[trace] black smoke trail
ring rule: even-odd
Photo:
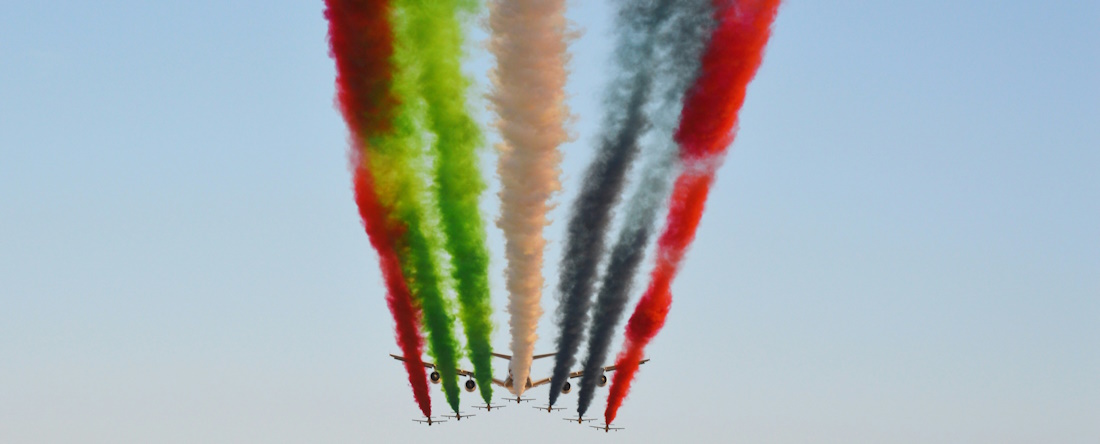
[[[618,39],[614,60],[619,73],[609,86],[609,93],[604,102],[607,111],[596,157],[587,169],[580,193],[572,206],[561,267],[558,290],[560,300],[557,311],[559,331],[554,369],[551,378],[549,404],[554,404],[576,360],[576,354],[582,342],[598,267],[605,250],[605,240],[611,218],[611,209],[617,203],[625,184],[625,177],[639,151],[639,141],[650,124],[645,108],[652,90],[655,31],[663,21],[671,0],[626,0],[621,2],[616,24]]]
[[[664,10],[666,24],[656,32],[656,68],[657,86],[661,91],[652,116],[654,139],[653,154],[644,168],[642,179],[628,204],[625,220],[612,251],[597,298],[589,333],[588,352],[583,365],[584,375],[579,383],[578,414],[582,416],[588,409],[608,355],[611,339],[628,301],[635,274],[643,259],[660,210],[667,199],[670,185],[678,167],[678,147],[672,138],[673,131],[678,126],[683,96],[698,74],[700,59],[714,25],[713,12],[710,0],[665,0],[660,2]]]

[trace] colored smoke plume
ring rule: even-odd
[[[604,420],[611,424],[629,389],[646,346],[663,326],[671,304],[670,286],[687,249],[694,237],[715,172],[732,140],[740,109],[744,102],[747,86],[762,62],[763,54],[779,4],[779,0],[714,0],[717,25],[702,59],[700,75],[686,95],[680,125],[674,138],[680,146],[680,155],[683,169],[674,186],[665,228],[659,240],[655,267],[648,287],[627,324],[624,348],[617,359]]]
[[[392,131],[391,120],[397,101],[389,87],[393,68],[389,61],[393,51],[393,33],[385,16],[390,6],[387,0],[326,0],[325,15],[329,22],[329,37],[331,56],[335,59],[337,74],[337,101],[351,133],[352,146],[350,157],[355,168],[354,187],[356,201],[371,244],[376,249],[387,290],[386,301],[395,321],[396,340],[407,359],[405,366],[416,402],[424,416],[431,416],[431,403],[425,369],[420,357],[423,347],[417,324],[418,311],[406,283],[392,239],[401,235],[391,229],[386,209],[380,204],[370,172],[366,168],[366,145],[370,139]]]
[[[476,5],[471,1],[439,0],[429,2],[407,2],[404,15],[409,52],[416,67],[419,94],[426,104],[426,126],[435,136],[431,143],[431,151],[434,155],[434,191],[451,266],[451,276],[456,285],[459,313],[467,340],[467,350],[483,400],[489,404],[492,394],[491,302],[488,277],[489,254],[485,244],[486,233],[479,207],[479,197],[486,187],[478,166],[477,150],[483,143],[481,132],[468,111],[466,101],[469,81],[461,72],[463,37],[461,15],[472,11]]]
[[[655,70],[655,105],[650,113],[652,143],[647,145],[648,160],[641,172],[641,180],[626,206],[624,221],[611,252],[596,300],[588,336],[587,355],[583,363],[583,375],[579,384],[577,407],[579,417],[588,410],[608,356],[614,330],[619,323],[629,298],[637,270],[643,259],[660,210],[667,200],[670,187],[678,167],[678,148],[672,137],[679,120],[685,91],[696,79],[702,54],[714,25],[713,10],[709,0],[660,0],[661,6],[653,11],[660,14],[662,26],[654,30],[654,62],[646,68]]]
[[[560,145],[568,139],[565,123],[569,113],[564,101],[567,55],[565,0],[491,0],[489,24],[492,33],[489,45],[498,62],[493,75],[493,88],[490,98],[499,118],[497,125],[503,140],[499,147],[498,173],[501,181],[501,215],[497,223],[504,233],[506,248],[506,287],[509,294],[508,310],[510,315],[511,351],[510,372],[515,382],[513,393],[522,394],[529,376],[538,321],[542,313],[540,302],[543,283],[542,268],[545,239],[542,232],[547,223],[548,200],[559,187]]]
[[[609,86],[603,104],[606,110],[595,156],[585,173],[580,192],[572,205],[560,267],[558,294],[557,322],[559,330],[555,360],[549,391],[549,405],[555,404],[576,360],[576,354],[583,339],[599,264],[605,253],[605,240],[611,219],[612,208],[617,204],[626,182],[626,175],[638,154],[640,139],[649,127],[649,119],[645,112],[653,84],[654,40],[657,29],[668,15],[672,0],[633,0],[620,3],[615,29],[617,40],[613,63],[618,73]]]
[[[375,196],[369,172],[364,168],[357,168],[355,174],[355,191],[356,201],[370,240],[379,255],[379,260],[387,290],[386,302],[396,322],[395,330],[398,343],[405,358],[404,364],[414,393],[414,398],[425,416],[431,416],[430,399],[424,365],[421,357],[423,350],[422,338],[417,328],[420,311],[414,304],[400,267],[398,256],[390,239],[391,234],[385,231],[385,215]]]

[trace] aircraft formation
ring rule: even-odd
[[[507,355],[495,352],[489,340],[493,331],[486,224],[479,205],[488,184],[478,165],[487,139],[469,106],[470,83],[461,66],[466,55],[465,28],[478,2],[375,0],[325,0],[330,53],[336,64],[336,101],[348,128],[355,203],[380,266],[399,353],[416,404],[428,426],[447,420],[433,418],[429,384],[440,384],[454,421],[469,417],[460,410],[461,391],[479,392],[486,412],[493,410],[493,386],[508,390],[517,404],[534,400],[523,396],[526,390],[548,385],[547,413],[553,413],[559,396],[577,389],[577,422],[583,424],[597,388],[609,385],[603,427],[592,426],[608,433],[642,363],[647,345],[663,327],[672,303],[671,285],[696,234],[714,178],[734,138],[748,85],[762,62],[780,0],[624,0],[617,3],[610,82],[604,92],[602,121],[577,197],[570,207],[558,270],[555,354],[533,354],[542,311],[544,231],[560,182],[561,145],[569,141],[571,114],[565,102],[569,41],[566,0],[488,0],[489,50],[496,60],[488,98],[495,113],[500,210],[496,224],[505,239],[505,285],[510,339]],[[627,320],[618,357],[611,358],[613,337],[627,313],[635,282],[649,250],[654,261],[649,280]],[[532,381],[533,360],[554,357],[551,375]],[[507,377],[494,379],[493,357],[507,360]],[[458,368],[461,356],[469,359],[472,369]]]
[[[467,392],[475,392],[477,387],[473,372],[465,369],[457,369],[457,374],[467,378],[463,385]],[[510,372],[504,380],[492,378],[493,384],[514,392],[515,382]],[[421,362],[424,367],[430,371],[429,379],[434,384],[439,384],[442,377],[436,369],[435,364],[430,362]],[[523,385],[528,389],[548,384],[552,378],[548,377],[533,381],[528,377]],[[608,379],[604,373],[613,372],[617,367],[614,365],[601,368],[598,386],[602,387],[606,386]],[[448,421],[427,417],[413,419],[412,421],[429,426]],[[549,404],[541,406],[531,406],[535,409],[549,413],[566,410],[562,407],[555,407]],[[518,405],[535,400],[532,398],[525,398],[518,395],[513,398],[500,398],[505,402],[514,402]],[[446,414],[442,416],[459,421],[465,418],[473,417],[477,415],[456,412],[452,414]],[[584,418],[579,415],[575,418],[563,418],[564,420],[581,424],[588,422],[595,421],[595,418]],[[504,405],[494,405],[487,403],[483,405],[477,405],[473,407],[490,412],[494,409],[504,408]],[[601,426],[589,426],[607,432],[625,429],[620,427],[611,427],[608,423]],[[561,388],[561,394],[568,394],[571,390],[571,385],[567,381]],[[511,361],[512,356],[496,353],[492,353],[495,357]],[[584,371],[578,371],[570,374],[570,378],[583,377]],[[390,354],[393,359],[403,362],[409,362],[402,356]],[[533,355],[533,359],[552,357],[557,354]],[[643,359],[638,365],[646,363],[650,359]]]

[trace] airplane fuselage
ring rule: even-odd
[[[515,394],[514,380],[512,374],[510,369],[504,383],[504,387]],[[525,390],[533,387],[532,380],[528,377],[524,386]]]

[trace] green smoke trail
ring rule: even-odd
[[[483,143],[481,132],[467,110],[466,99],[469,80],[462,75],[461,64],[463,37],[461,15],[475,11],[478,2],[470,0],[399,0],[396,5],[403,20],[398,45],[407,47],[418,65],[418,83],[421,95],[427,107],[427,126],[435,136],[431,146],[434,156],[434,189],[451,263],[451,275],[456,285],[460,314],[467,340],[467,348],[483,401],[490,403],[492,395],[491,340],[491,305],[488,278],[488,253],[485,243],[485,231],[478,203],[479,197],[486,187],[478,166],[477,150]]]
[[[370,169],[376,180],[376,189],[383,204],[392,209],[391,213],[406,229],[398,250],[401,257],[401,265],[413,294],[421,307],[423,318],[422,324],[427,334],[428,350],[441,374],[443,387],[448,403],[454,411],[458,412],[460,391],[457,381],[458,344],[454,336],[454,321],[449,302],[443,290],[444,284],[439,267],[439,257],[443,249],[441,240],[435,235],[440,229],[431,212],[431,195],[426,188],[424,177],[428,170],[423,124],[427,109],[419,94],[417,80],[421,70],[409,46],[400,44],[395,46],[394,58],[395,74],[390,83],[399,100],[392,123],[393,131],[387,136],[373,139],[368,143]],[[399,10],[395,9],[391,18],[398,40],[407,30],[407,22],[402,18]]]

